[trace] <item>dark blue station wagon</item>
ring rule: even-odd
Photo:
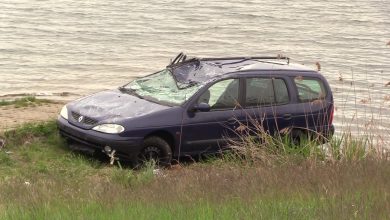
[[[288,57],[241,57],[219,58],[196,58],[186,59],[185,54],[180,54],[163,70],[135,80],[117,89],[97,93],[71,102],[64,106],[58,118],[58,125],[61,135],[67,138],[69,142],[83,148],[103,152],[138,164],[145,160],[154,159],[163,165],[170,163],[173,157],[188,156],[217,152],[226,147],[227,140],[237,138],[237,128],[240,123],[246,124],[251,123],[249,119],[261,119],[265,130],[270,134],[276,134],[287,127],[293,134],[313,132],[327,138],[335,132],[332,124],[334,107],[332,93],[326,79],[319,73],[304,66],[290,63]]]

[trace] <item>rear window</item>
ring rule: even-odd
[[[299,100],[303,102],[306,102],[315,100],[320,99],[324,99],[326,96],[326,91],[322,81],[316,78],[311,78],[299,76],[294,78],[295,83],[297,87],[298,91]]]
[[[283,79],[265,78],[247,78],[246,81],[246,97],[245,102],[247,107],[252,107],[269,105],[276,104],[281,104],[289,102],[289,97],[287,87]]]

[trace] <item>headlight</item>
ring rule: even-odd
[[[68,120],[68,111],[66,105],[62,107],[64,108],[61,109],[60,115],[65,119]]]
[[[93,130],[105,133],[113,134],[117,134],[122,132],[124,131],[124,127],[120,125],[116,124],[100,124],[102,125],[98,125],[92,128]]]

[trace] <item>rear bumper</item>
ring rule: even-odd
[[[90,149],[99,151],[103,151],[105,146],[109,146],[116,151],[116,155],[124,159],[130,159],[134,158],[138,154],[142,147],[143,137],[123,137],[116,134],[107,134],[99,132],[92,130],[88,130],[77,127],[71,124],[66,120],[60,116],[59,116],[57,120],[57,124],[61,135],[62,136],[71,141]]]
[[[332,137],[335,131],[335,126],[332,124],[330,128],[330,133]]]

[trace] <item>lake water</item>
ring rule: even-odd
[[[390,80],[390,46],[385,45],[390,41],[390,5],[388,1],[370,0],[344,0],[322,1],[314,0],[286,1],[259,0],[230,2],[214,0],[151,1],[99,0],[80,1],[68,0],[49,1],[19,0],[0,0],[0,96],[29,93],[57,98],[60,93],[70,93],[69,99],[96,91],[113,88],[128,82],[133,78],[154,72],[166,66],[171,58],[182,50],[193,56],[229,56],[270,55],[283,54],[291,57],[294,62],[302,63],[315,68],[315,62],[321,62],[321,71],[328,79],[334,91],[337,108],[335,122],[339,127],[344,126],[349,121],[363,129],[374,125],[375,129],[386,134],[390,125],[390,86],[385,86]]]

